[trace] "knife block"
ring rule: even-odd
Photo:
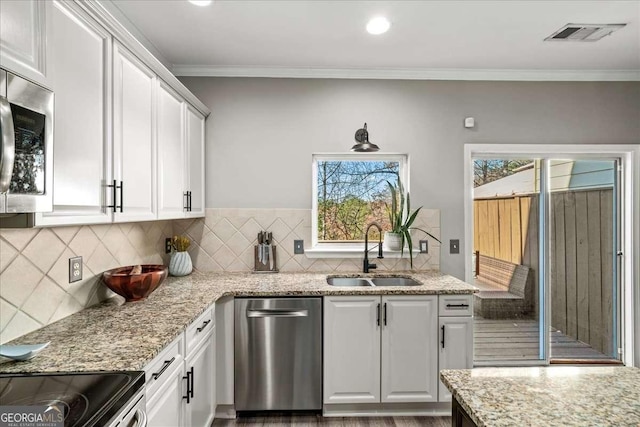
[[[259,249],[257,245],[254,248],[254,268],[253,273],[278,273],[277,262],[277,247],[272,245],[271,248],[271,255],[273,258],[273,265],[274,269],[272,271],[269,267],[269,262],[266,265],[259,261],[258,252]]]

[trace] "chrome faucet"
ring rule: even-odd
[[[383,257],[382,238],[382,229],[377,223],[373,222],[367,226],[365,233],[365,243],[364,252],[363,269],[363,273],[369,273],[369,269],[376,269],[377,265],[373,263],[369,263],[368,254],[369,251],[368,246],[368,236],[370,228],[374,226],[378,229],[379,233],[378,254],[377,258],[380,259],[385,258]]]

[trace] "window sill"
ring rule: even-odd
[[[351,258],[360,259],[364,258],[364,244],[358,245],[351,245],[347,246],[343,245],[333,245],[327,244],[325,245],[318,245],[312,248],[305,249],[305,255],[309,258]],[[404,254],[400,251],[386,250],[382,251],[385,258],[409,258],[409,251],[405,249]],[[377,256],[377,243],[372,244],[369,245],[369,258],[374,260]],[[415,258],[419,251],[416,247],[413,251],[413,257]]]

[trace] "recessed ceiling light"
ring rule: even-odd
[[[369,33],[374,35],[378,35],[387,32],[391,25],[387,18],[383,17],[375,17],[370,20],[367,25],[366,28]]]
[[[207,6],[211,4],[212,2],[212,0],[189,0],[189,2],[195,5],[200,6]]]

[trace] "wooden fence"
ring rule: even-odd
[[[577,339],[606,354],[612,354],[613,320],[613,251],[613,194],[611,189],[555,192],[551,196],[550,234],[551,320],[552,327],[566,335]],[[491,257],[530,267],[534,273],[535,284],[539,267],[538,256],[538,195],[528,195],[506,198],[482,199],[474,200],[474,250]],[[536,285],[535,313],[538,307],[538,293]]]

